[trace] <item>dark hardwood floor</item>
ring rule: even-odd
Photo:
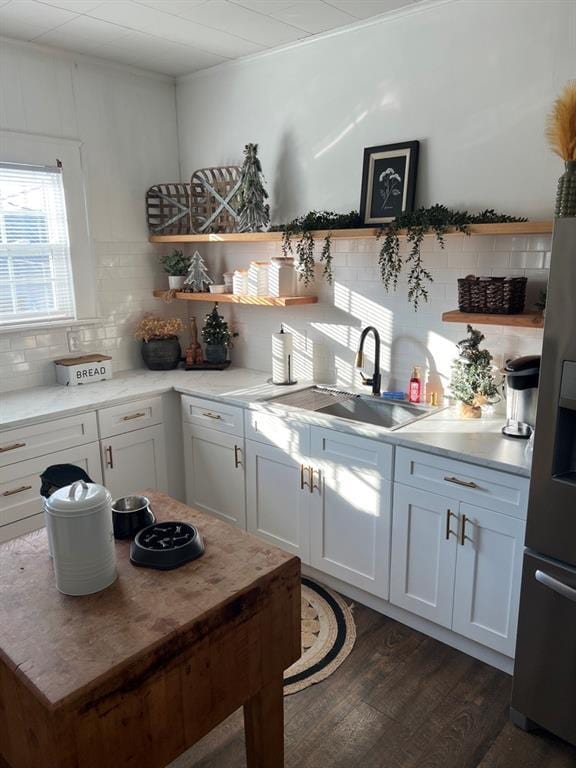
[[[337,671],[324,682],[285,698],[286,768],[576,768],[576,750],[560,740],[544,734],[527,734],[510,725],[508,718],[511,678],[491,667],[358,604],[354,610],[358,632],[357,643],[351,655]],[[245,768],[242,712],[238,711],[193,748],[172,764],[170,768]]]

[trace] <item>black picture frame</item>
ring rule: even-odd
[[[401,213],[414,211],[414,205],[419,149],[419,140],[371,147],[364,149],[360,215],[363,226],[373,227],[393,221]]]

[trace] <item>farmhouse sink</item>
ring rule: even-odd
[[[291,406],[348,420],[370,424],[390,430],[394,430],[427,416],[439,409],[399,401],[385,400],[372,396],[353,393],[316,386],[312,386],[302,390],[272,398],[272,402]]]

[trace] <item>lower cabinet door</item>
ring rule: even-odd
[[[457,503],[450,499],[411,487],[395,484],[392,535],[390,602],[436,623],[450,628],[452,623],[453,594],[456,563],[458,522]]]
[[[183,427],[186,491],[186,500],[189,505],[214,515],[241,528],[246,529],[245,494],[244,438],[215,430],[201,427],[185,422]]]
[[[309,519],[310,506],[309,467],[303,463],[299,455],[291,454],[289,449],[282,448],[250,440],[246,440],[246,468],[247,526],[249,531],[256,534],[267,541],[300,557],[304,563],[310,564],[310,542]]]
[[[95,483],[102,483],[102,475],[98,443],[91,443],[48,454],[38,458],[22,461],[0,468],[0,542],[10,539],[44,526],[44,518],[42,512],[43,500],[40,494],[40,476],[47,467],[56,464],[73,464],[83,469]]]
[[[311,496],[311,566],[378,596],[388,600],[389,587],[391,484],[385,477],[390,476],[392,457],[390,446],[371,440],[320,428],[311,428],[311,459],[313,492]]]
[[[101,441],[102,456],[104,471],[104,483],[112,495],[113,499],[128,495],[141,493],[148,489],[167,491],[167,476],[164,425],[157,425],[114,436]]]
[[[467,504],[460,503],[460,524],[464,539],[459,538],[456,569],[453,620],[452,628],[456,632],[511,657],[514,655],[521,581],[524,533],[525,523],[520,519]]]

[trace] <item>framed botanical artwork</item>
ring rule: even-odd
[[[414,203],[419,147],[418,141],[400,143],[366,148],[364,154],[360,216],[365,226],[374,226],[392,221],[401,213],[413,211]]]

